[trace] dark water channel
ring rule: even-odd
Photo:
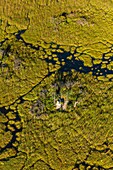
[[[15,146],[12,145],[17,141],[17,134],[16,136],[17,133],[22,131],[22,126],[19,128],[17,128],[15,124],[13,124],[9,125],[15,129],[12,131],[9,129],[8,128],[8,123],[10,120],[14,120],[15,122],[20,121],[21,123],[21,119],[17,110],[16,111],[15,113],[12,109],[9,108],[9,109],[4,108],[6,107],[1,107],[0,110],[1,117],[2,115],[5,116],[8,120],[8,121],[3,123],[5,126],[6,127],[5,130],[4,135],[6,131],[7,132],[10,131],[12,135],[12,137],[10,141],[2,148],[0,148],[0,154],[9,148],[14,148],[16,151],[16,155],[18,152],[18,146],[15,147]],[[10,111],[11,112],[15,114],[16,115],[15,119],[9,119],[7,115]],[[15,156],[17,155],[13,156],[13,157],[17,157]],[[4,158],[3,160],[5,160]],[[6,139],[7,141],[7,138]]]
[[[76,59],[77,58],[73,56],[76,54],[78,54],[77,50],[77,46],[75,49],[74,53],[71,53],[69,50],[68,52],[66,51],[62,48],[59,47],[61,46],[56,44],[52,42],[50,44],[50,49],[51,49],[53,44],[57,45],[56,46],[56,48],[54,48],[56,51],[51,53],[57,55],[58,60],[60,63],[60,67],[58,71],[58,72],[71,71],[73,69],[78,72],[82,73],[87,74],[90,72],[92,73],[92,75],[97,77],[97,80],[99,76],[102,76],[107,77],[107,75],[111,75],[113,74],[113,70],[108,69],[107,67],[113,60],[113,56],[111,56],[108,58],[107,59],[105,58],[106,54],[108,54],[111,52],[103,53],[103,54],[99,64],[94,64],[94,62],[96,59],[92,56],[91,58],[92,62],[92,66],[90,67],[85,65],[83,61]],[[22,40],[22,41],[25,45],[26,46],[30,46],[32,49],[39,50],[39,47],[35,47],[34,45],[30,43],[26,43],[22,37],[20,36],[27,30],[20,30],[15,35],[18,40]],[[43,59],[48,63],[50,63],[54,65],[56,64],[56,60],[55,62],[54,58],[50,59],[48,58]],[[104,68],[102,68],[102,64],[105,63],[106,61],[106,67]],[[64,59],[65,64],[63,66],[62,63],[62,59]],[[63,52],[56,52],[60,49]],[[69,56],[72,56],[72,59],[68,59]],[[45,49],[43,47],[43,49],[45,53]],[[108,80],[111,81],[112,79],[112,78]],[[82,55],[82,52],[81,54],[78,55]]]
[[[52,55],[56,55],[58,60],[60,63],[60,68],[56,71],[63,73],[61,72],[67,71],[67,72],[72,70],[73,68],[76,72],[85,73],[83,74],[88,74],[89,72],[98,79],[98,77],[102,76],[107,77],[107,75],[112,75],[113,73],[113,69],[108,69],[107,67],[113,60],[113,56],[107,57],[106,59],[106,54],[107,54],[111,53],[111,49],[109,52],[105,53],[102,54],[102,58],[100,59],[100,63],[98,64],[94,64],[94,62],[96,59],[92,56],[91,55],[92,66],[86,66],[82,60],[78,60],[74,55],[77,54],[80,56],[84,53],[78,53],[77,50],[78,47],[74,47],[75,49],[74,53],[72,53],[69,51],[67,51],[62,48],[61,48],[59,44],[56,44],[52,42],[50,44],[49,42],[50,48],[50,50],[53,49],[55,50],[55,52],[52,52]],[[32,49],[36,50],[40,50],[40,47],[43,48],[40,46],[37,47],[30,43],[25,42],[21,35],[25,33],[26,31],[26,29],[23,30],[20,30],[14,34],[17,40],[20,41],[20,40],[25,44],[23,45],[28,46]],[[56,65],[57,61],[56,62],[52,56],[52,59],[49,59],[49,57],[44,59],[48,64],[52,63],[50,64]],[[4,52],[3,55],[7,54],[10,49],[10,45],[9,44],[7,48]],[[2,46],[4,42],[8,40],[7,37],[4,41],[0,42],[0,46]],[[106,63],[106,67],[104,68],[101,66],[105,63]],[[50,73],[48,73],[48,76],[51,75],[51,69],[50,71],[49,69]],[[44,47],[43,50],[46,54],[46,50]],[[53,48],[52,45],[55,45],[56,47],[57,48]],[[63,52],[58,52],[56,51],[61,50]],[[70,59],[67,57],[72,56],[72,58]],[[109,81],[112,81],[112,78],[110,78]],[[66,63],[64,64],[62,64],[62,61]],[[43,42],[46,44],[48,44],[49,43]]]

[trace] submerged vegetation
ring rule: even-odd
[[[17,1],[11,0],[1,0],[0,3],[0,170],[91,170],[102,170],[113,169],[113,130],[112,126],[113,122],[113,38],[112,32],[113,28],[112,22],[113,7],[113,1],[109,0],[106,2],[102,0],[89,1],[81,0],[41,0],[37,1],[33,0],[21,0]]]

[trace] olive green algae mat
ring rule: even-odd
[[[106,170],[113,169],[113,0],[22,0],[0,0],[0,170]]]

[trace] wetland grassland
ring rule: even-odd
[[[113,170],[113,78],[113,0],[94,0],[75,0],[22,0],[1,0],[0,3],[0,170]]]

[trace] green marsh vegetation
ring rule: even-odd
[[[84,170],[82,169],[102,170],[113,169],[113,130],[112,126],[113,122],[113,81],[113,37],[112,33],[113,27],[112,21],[113,11],[113,1],[102,1],[97,0],[93,1],[77,0],[78,1],[70,0],[40,0],[37,2],[34,0],[23,0],[16,1],[10,0],[1,0],[0,3],[0,170]],[[57,110],[56,103],[62,106]],[[63,110],[65,101],[69,101]]]

